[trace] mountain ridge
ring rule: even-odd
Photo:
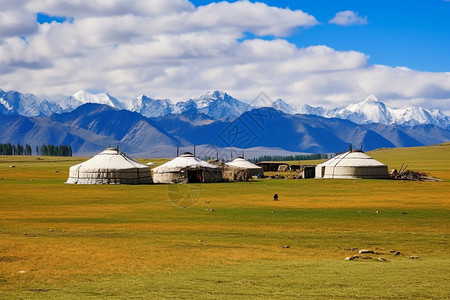
[[[174,103],[169,99],[154,99],[142,94],[135,98],[123,102],[106,93],[94,94],[82,90],[65,99],[53,100],[41,99],[31,94],[23,94],[13,91],[5,92],[0,89],[0,113],[7,114],[17,114],[25,116],[46,116],[54,113],[69,112],[84,104],[89,103],[105,104],[115,108],[136,112],[146,117],[158,117],[188,113],[192,114],[201,113],[214,120],[235,118],[256,107],[239,100],[222,91],[214,90],[195,98]],[[443,128],[450,129],[450,118],[441,111],[426,109],[419,107],[397,108],[391,108],[387,106],[373,95],[371,95],[361,101],[352,103],[346,106],[330,109],[312,106],[305,104],[301,106],[290,104],[281,99],[275,101],[269,106],[288,114],[303,114],[321,116],[321,117],[346,119],[358,124],[365,124],[378,123],[386,125],[393,125],[410,126],[430,124]]]
[[[202,113],[192,115],[188,110],[182,114],[151,118],[145,117],[138,113],[115,108],[102,104],[87,103],[70,112],[65,112],[48,116],[31,117],[0,114],[0,142],[9,142],[39,146],[43,144],[62,144],[71,145],[74,155],[89,155],[97,153],[110,145],[120,145],[121,149],[131,154],[138,153],[147,157],[166,157],[174,155],[176,147],[188,147],[192,145],[209,145],[210,152],[202,153],[206,156],[215,156],[214,149],[273,149],[301,153],[332,153],[344,151],[350,143],[358,146],[362,145],[366,151],[382,147],[399,147],[420,146],[441,143],[450,140],[450,131],[433,125],[420,125],[409,127],[404,127],[397,125],[369,124],[362,125],[337,118],[326,118],[314,115],[290,114],[271,108],[259,108],[248,111],[235,118],[214,120]]]
[[[394,125],[410,126],[430,124],[443,128],[450,129],[450,118],[438,110],[430,110],[419,107],[397,108],[391,108],[387,106],[373,95],[371,95],[366,98],[358,102],[353,103],[343,107],[331,109],[327,109],[322,107],[316,107],[308,105],[297,106],[285,102],[280,98],[271,105],[273,107],[289,114],[304,114],[315,115],[327,118],[335,118],[346,119],[358,124],[365,124],[378,123],[386,125]]]

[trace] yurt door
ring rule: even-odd
[[[195,170],[191,171],[188,171],[188,182],[191,183],[202,183],[203,181],[203,177],[202,170]]]

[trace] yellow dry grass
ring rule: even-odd
[[[410,169],[428,172],[444,179],[444,182],[410,182],[381,180],[263,180],[241,183],[225,183],[182,186],[181,193],[189,194],[195,188],[194,206],[183,208],[175,205],[168,197],[169,185],[130,186],[79,186],[62,184],[67,178],[69,166],[85,160],[81,158],[0,157],[0,284],[0,292],[20,289],[23,285],[32,286],[45,284],[64,286],[102,277],[168,273],[214,266],[239,265],[269,261],[314,261],[331,262],[340,261],[349,254],[349,248],[372,247],[383,254],[395,249],[407,255],[419,255],[448,263],[449,247],[446,237],[450,235],[450,157],[449,144],[413,149],[384,149],[369,153],[376,159],[396,167],[403,162],[410,165]],[[280,201],[271,201],[274,193],[280,195]],[[150,160],[161,164],[166,160]],[[401,263],[406,257],[395,258]]]

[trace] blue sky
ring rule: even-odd
[[[314,16],[322,25],[300,30],[287,39],[299,47],[304,47],[323,44],[338,50],[354,50],[363,52],[370,56],[369,63],[396,66],[404,66],[414,69],[425,71],[437,71],[446,72],[450,71],[450,2],[441,0],[414,1],[396,0],[380,0],[376,1],[358,0],[351,1],[347,0],[338,1],[334,0],[289,0],[269,1],[253,1],[254,2],[263,2],[273,6],[302,10]],[[328,23],[338,11],[350,10],[367,17],[367,24],[358,26],[339,26]],[[196,0],[192,2],[196,5],[205,5],[215,1]]]
[[[273,100],[280,98],[292,104],[334,107],[347,105],[374,95],[391,107],[420,106],[450,112],[450,1],[441,0],[419,1],[352,0],[252,1],[153,0],[115,1],[91,0],[22,0],[3,2],[0,14],[0,89],[15,90],[45,96],[71,95],[82,89],[94,92],[106,92],[122,100],[129,100],[141,94],[154,98],[168,98],[174,101],[182,101],[216,89],[224,91],[241,100],[251,102],[262,91]]]

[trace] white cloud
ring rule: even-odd
[[[367,20],[367,16],[363,17],[361,17],[355,12],[348,10],[344,11],[342,11],[337,13],[329,22],[330,23],[344,26],[357,25],[364,25],[368,24]]]
[[[106,1],[102,0],[29,0],[25,7],[30,11],[45,12],[50,15],[63,16],[68,16],[76,18],[107,16],[131,15],[144,16],[157,16],[163,14],[169,14],[182,11],[190,11],[194,10],[194,6],[187,0],[135,0],[131,1],[125,0],[110,0]]]
[[[315,18],[301,11],[271,7],[261,3],[251,3],[247,1],[213,3],[209,5],[196,8],[189,2],[180,0],[148,1],[134,1],[122,11],[125,0],[105,1],[93,1],[19,0],[19,4],[27,8],[23,13],[32,14],[39,11],[47,14],[74,17],[73,22],[42,24],[25,34],[25,40],[18,34],[0,36],[0,88],[35,93],[39,95],[72,94],[81,89],[103,90],[121,99],[129,99],[142,93],[155,97],[185,100],[212,89],[223,90],[240,99],[250,101],[263,91],[275,99],[279,97],[298,104],[334,106],[347,104],[373,94],[390,105],[401,104],[411,101],[422,106],[450,111],[450,73],[433,73],[368,64],[368,55],[355,51],[338,51],[323,45],[300,48],[282,38],[298,28],[312,26],[318,23]],[[7,11],[20,12],[11,0]],[[257,36],[253,39],[242,39],[248,31]],[[257,38],[270,35],[270,39]]]
[[[206,6],[200,6],[190,18],[192,22],[202,27],[210,27],[217,28],[221,27],[230,28],[236,27],[240,30],[249,31],[261,36],[267,35],[284,36],[289,35],[291,30],[299,26],[312,26],[318,24],[317,20],[312,16],[301,11],[295,11],[288,9],[283,9],[274,7],[270,7],[266,4],[262,3],[251,3],[248,1],[239,1],[232,3],[225,2],[213,3]]]
[[[19,10],[21,9],[16,9],[16,7],[10,6],[5,5],[0,12],[0,39],[5,38],[16,36],[23,36],[27,35],[32,34],[37,31],[36,17],[35,14],[30,13]]]

